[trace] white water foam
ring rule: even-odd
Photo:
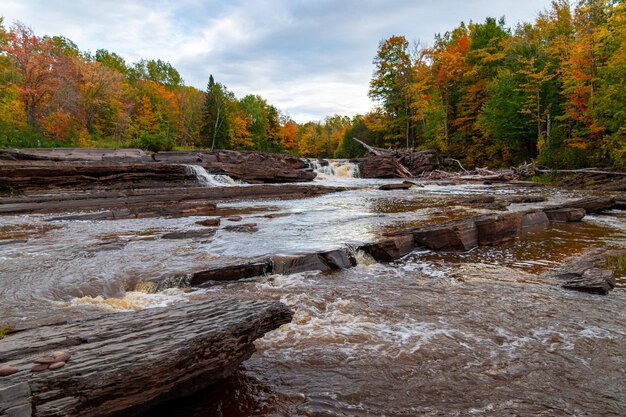
[[[227,175],[215,174],[211,174],[206,171],[202,166],[194,165],[185,165],[188,174],[195,175],[199,184],[206,187],[213,187],[234,186],[238,185],[236,181]]]
[[[360,174],[358,164],[347,160],[330,160],[308,159],[307,162],[317,174],[316,180],[331,180],[351,178],[359,178]],[[320,162],[325,161],[326,163]]]

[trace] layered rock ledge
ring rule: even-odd
[[[205,152],[194,151],[149,153],[138,149],[104,149],[58,148],[56,149],[0,149],[0,190],[49,188],[53,187],[66,188],[70,187],[147,188],[157,188],[167,184],[171,186],[191,186],[196,183],[195,174],[185,165],[197,165],[214,174],[225,174],[237,179],[253,183],[275,183],[304,182],[313,180],[317,174],[302,160],[293,156],[269,153],[225,151]]]
[[[524,231],[534,229],[548,227],[551,223],[568,222],[578,222],[585,216],[585,210],[579,206],[613,208],[615,200],[602,198],[597,200],[587,199],[579,200],[556,207],[515,212],[484,214],[463,219],[404,229],[387,234],[381,239],[354,247],[335,249],[330,251],[294,254],[289,256],[272,256],[251,260],[241,264],[228,265],[192,272],[187,280],[173,280],[161,277],[150,284],[158,291],[172,286],[207,286],[216,282],[237,280],[275,273],[288,274],[316,270],[325,271],[350,268],[356,265],[354,253],[360,251],[379,262],[391,262],[409,254],[419,247],[437,251],[468,251],[479,246],[495,246],[505,244],[524,236]],[[564,288],[607,295],[614,285],[606,284],[606,273],[595,274],[599,269],[587,268],[587,272],[578,274],[585,277],[558,283]]]
[[[86,211],[98,211],[102,213],[82,215],[67,216],[67,220],[100,220],[138,217],[210,215],[215,212],[216,202],[225,200],[290,199],[309,197],[345,190],[340,187],[328,187],[313,185],[289,184],[278,186],[267,184],[260,184],[243,187],[202,187],[114,190],[107,189],[102,190],[67,191],[41,194],[37,193],[18,196],[8,196],[0,197],[0,215]]]
[[[134,313],[118,313],[83,321],[47,326],[12,334],[0,343],[0,363],[18,371],[14,374],[0,377],[0,417],[102,416],[133,415],[156,403],[195,392],[227,376],[255,351],[253,341],[268,332],[291,320],[292,313],[285,305],[271,301],[244,301],[232,299],[216,299],[209,302],[184,303],[166,308],[149,309]],[[65,366],[52,370],[52,366],[34,368],[36,359],[47,356],[56,351],[66,352],[70,357]],[[32,369],[47,368],[37,372]]]

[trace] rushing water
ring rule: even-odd
[[[220,228],[212,239],[161,240],[166,231],[199,229],[195,217],[172,219],[159,218],[110,221],[47,221],[51,215],[0,217],[0,242],[13,242],[0,246],[0,314],[3,320],[24,327],[74,316],[143,308],[194,299],[209,301],[230,294],[243,298],[265,298],[283,301],[295,311],[294,320],[256,342],[258,352],[223,384],[148,414],[152,416],[560,416],[619,416],[626,411],[626,344],[624,327],[626,300],[624,281],[607,297],[572,292],[538,282],[535,275],[592,246],[626,247],[626,214],[618,211],[586,217],[582,223],[556,225],[527,234],[507,247],[481,247],[466,253],[437,253],[419,250],[392,264],[377,264],[359,253],[357,268],[329,273],[312,272],[261,277],[193,291],[174,289],[155,294],[142,293],[144,280],[159,276],[176,277],[210,266],[273,254],[327,249],[374,240],[387,230],[461,217],[481,211],[454,204],[459,197],[486,193],[500,195],[549,193],[550,202],[559,202],[583,196],[553,189],[513,188],[506,186],[424,184],[418,188],[389,192],[377,190],[386,181],[353,179],[349,191],[303,200],[220,203],[219,216],[242,215],[242,223],[257,222],[258,232],[251,234],[228,232]],[[510,210],[530,208],[538,204],[511,205]]]
[[[237,182],[227,175],[221,174],[212,174],[207,172],[204,167],[197,165],[184,165],[189,174],[194,175],[197,179],[198,183],[202,186],[209,187],[214,187],[233,186],[237,185]]]
[[[306,159],[307,162],[311,168],[315,171],[317,175],[315,179],[317,181],[331,182],[332,181],[341,181],[347,179],[359,178],[359,168],[357,163],[341,159],[330,160]]]

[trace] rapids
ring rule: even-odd
[[[622,416],[626,409],[626,330],[626,281],[618,279],[618,288],[606,297],[578,293],[535,282],[533,276],[592,246],[626,247],[626,214],[616,211],[585,217],[582,223],[553,225],[544,230],[530,232],[506,247],[481,247],[466,253],[438,253],[419,250],[394,263],[381,265],[357,253],[358,267],[331,273],[312,272],[261,277],[194,290],[174,288],[154,294],[146,280],[155,277],[179,277],[205,267],[264,256],[330,249],[370,241],[398,228],[464,217],[482,210],[453,204],[458,197],[481,194],[518,195],[549,193],[549,204],[576,199],[584,195],[556,189],[512,187],[505,185],[460,185],[425,183],[423,187],[390,192],[378,190],[378,186],[391,181],[350,178],[350,190],[309,199],[280,201],[225,202],[218,205],[219,216],[239,215],[258,226],[258,233],[246,234],[219,230],[212,239],[160,240],[165,232],[197,229],[199,217],[134,219],[111,221],[47,221],[53,215],[7,216],[0,218],[0,317],[19,328],[110,311],[128,311],[190,300],[209,300],[231,295],[251,299],[266,298],[284,301],[295,311],[294,321],[256,341],[257,353],[221,386],[149,412],[150,416],[524,416]],[[508,210],[522,210],[546,204],[513,204]],[[318,183],[335,183],[337,178],[325,178]]]

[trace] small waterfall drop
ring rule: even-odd
[[[216,187],[233,186],[237,185],[237,182],[227,175],[215,174],[211,174],[206,171],[202,166],[196,165],[185,165],[188,174],[193,175],[197,178],[198,183],[202,186],[209,187]]]
[[[332,180],[350,178],[359,178],[359,169],[358,164],[347,160],[331,160],[309,159],[307,161],[309,165],[317,174],[316,180]]]

